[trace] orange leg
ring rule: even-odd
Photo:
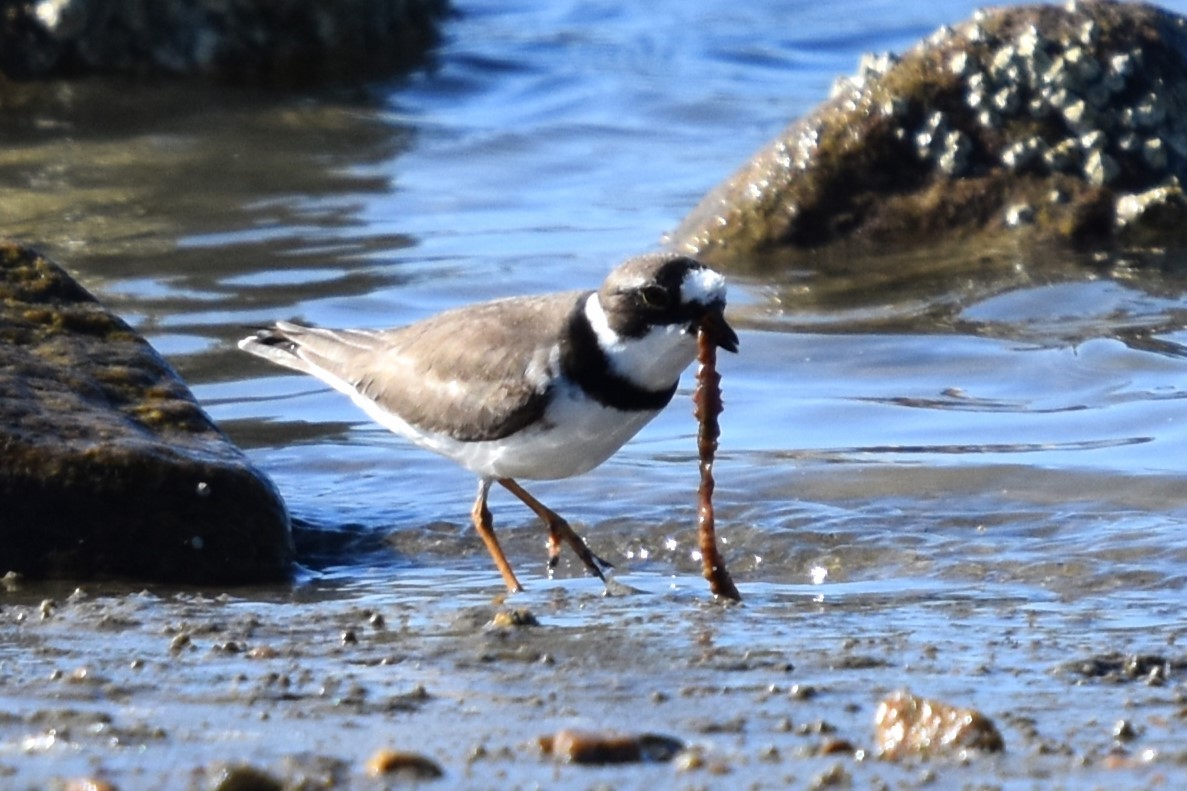
[[[568,544],[591,572],[600,579],[605,580],[603,569],[612,568],[611,564],[594,554],[583,540],[562,517],[544,505],[512,479],[500,478],[497,482],[518,498],[544,521],[549,531],[548,545],[549,551],[548,567],[554,569],[558,561],[562,541]]]
[[[493,480],[487,479],[480,480],[478,495],[473,506],[471,516],[476,530],[483,541],[510,592],[521,592],[523,588],[517,579],[496,537],[493,526],[493,519],[487,504],[487,497]]]

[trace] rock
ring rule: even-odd
[[[496,611],[489,624],[490,627],[496,629],[507,629],[523,627],[539,627],[541,622],[528,609],[520,608]]]
[[[1152,679],[1160,679],[1187,671],[1187,657],[1170,657],[1158,654],[1133,654],[1107,653],[1064,663],[1058,668],[1062,672],[1079,675],[1089,678],[1097,678],[1115,682],[1131,680],[1142,680],[1148,682]]]
[[[879,703],[875,717],[875,739],[880,757],[891,760],[899,760],[912,756],[957,756],[968,750],[999,752],[1004,750],[1004,742],[994,723],[978,711],[953,706],[943,702],[921,698],[904,691],[891,694]]]
[[[21,0],[5,4],[0,20],[0,72],[9,77],[22,78],[108,73],[199,75],[238,80],[257,80],[282,83],[348,77],[410,66],[418,62],[437,37],[436,25],[449,6],[445,0],[222,0]]]
[[[282,780],[263,770],[246,764],[214,767],[211,771],[212,777],[208,787],[213,791],[284,791],[284,784]]]
[[[144,341],[56,265],[27,248],[0,242],[0,569],[34,577],[125,577],[172,582],[233,583],[286,579],[293,555],[287,512],[274,487],[213,424],[169,365]]]
[[[552,735],[541,737],[538,741],[541,751],[567,763],[594,765],[643,762],[664,762],[672,760],[684,747],[683,743],[675,738],[654,734],[625,734],[612,731],[590,731],[563,729]]]
[[[1176,190],[1187,177],[1187,19],[1149,5],[1103,1],[984,9],[953,29],[945,27],[898,58],[864,59],[860,74],[841,81],[832,99],[789,127],[751,161],[702,200],[669,239],[672,246],[723,265],[773,252],[790,257],[833,246],[868,251],[889,244],[910,247],[975,237],[982,243],[1017,237],[1080,243],[1109,243],[1141,230],[1145,216],[1157,218],[1151,228],[1162,240],[1187,239],[1187,223],[1167,220],[1168,213],[1184,219],[1180,200],[1161,201],[1157,212],[1116,212],[1128,197],[1160,189]],[[1033,206],[1033,216],[1023,223],[1008,208],[1021,205]]]
[[[436,761],[420,754],[383,748],[377,751],[366,763],[367,773],[373,777],[400,776],[408,780],[430,780],[443,777],[445,773]]]

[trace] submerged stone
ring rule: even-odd
[[[0,20],[0,76],[22,78],[103,73],[169,74],[280,82],[343,78],[415,65],[437,38],[437,23],[449,7],[444,0],[221,0],[33,0],[5,4]]]
[[[1176,192],[1187,177],[1187,19],[1150,5],[1104,1],[984,9],[959,26],[942,29],[878,71],[866,68],[857,79],[841,80],[831,99],[792,125],[696,207],[668,241],[677,248],[721,264],[779,253],[778,259],[831,247],[871,250],[887,245],[911,247],[974,237],[983,242],[1016,238],[1098,244],[1154,235],[1167,242],[1187,241],[1187,214],[1178,200],[1158,200],[1157,211],[1135,211],[1130,195],[1153,196],[1158,188]],[[1021,205],[1035,206],[1033,217],[1022,223],[1007,209]],[[1056,203],[1043,199],[1054,191],[1064,197]]]
[[[217,429],[170,366],[140,337],[55,264],[25,247],[0,243],[0,572],[15,572],[32,577],[124,577],[171,582],[240,583],[286,578],[294,557],[286,509],[271,482]]]

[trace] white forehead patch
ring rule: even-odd
[[[704,305],[725,300],[726,292],[725,280],[723,276],[708,268],[690,269],[681,284],[681,304],[687,304],[693,302]]]

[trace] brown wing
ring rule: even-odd
[[[322,371],[347,384],[419,429],[445,434],[460,440],[492,440],[510,435],[544,414],[552,365],[550,355],[582,293],[572,292],[531,297],[519,297],[450,310],[409,326],[384,331],[330,330],[279,325],[277,330],[297,356],[310,365],[309,372],[324,378]]]

